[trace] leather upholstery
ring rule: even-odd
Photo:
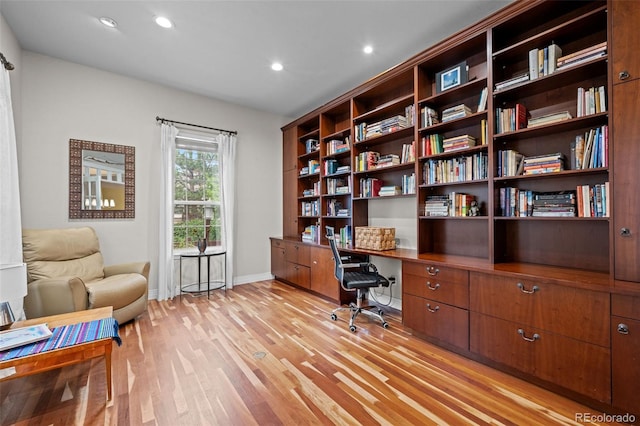
[[[27,264],[28,286],[28,293],[25,299],[24,307],[27,318],[33,318],[87,309],[109,306],[113,306],[113,316],[121,324],[134,318],[146,310],[148,286],[149,262],[137,262],[104,267],[99,245],[99,241],[94,229],[87,227],[60,229],[23,229],[23,257]]]

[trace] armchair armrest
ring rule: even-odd
[[[150,266],[150,262],[134,262],[130,263],[122,264],[106,266],[105,265],[104,270],[105,277],[107,277],[119,274],[136,273],[143,275],[148,283],[148,278]]]
[[[61,277],[59,278],[46,278],[34,281],[28,284],[28,293],[24,300],[24,310],[28,319],[88,309],[88,299],[87,290],[83,281],[77,277]]]

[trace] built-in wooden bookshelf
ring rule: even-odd
[[[380,181],[385,185],[400,185],[407,175],[416,177],[412,193],[391,196],[415,200],[417,249],[385,254],[403,261],[403,320],[420,335],[450,349],[538,382],[599,407],[609,405],[638,414],[638,406],[628,403],[640,393],[640,367],[630,359],[624,343],[638,348],[640,331],[623,333],[629,326],[640,327],[640,236],[639,145],[640,62],[636,50],[640,37],[635,25],[640,19],[640,3],[613,0],[577,1],[523,0],[510,5],[480,23],[463,30],[284,127],[284,238],[299,241],[306,225],[353,227],[368,225],[369,204],[389,202],[362,189],[360,182]],[[529,194],[573,193],[596,194],[594,214],[556,215],[505,214],[505,194]],[[456,193],[478,204],[473,213],[441,216],[426,208],[427,203]],[[287,204],[293,197],[299,204],[308,198],[302,194],[318,180],[321,193],[308,197],[320,203],[320,214],[308,218],[299,211],[293,226]],[[413,158],[382,168],[362,168],[362,156],[370,152],[382,157],[401,154],[407,145],[413,145]],[[290,171],[292,141],[296,141],[296,168],[305,167],[311,158],[321,164],[319,175],[303,177]],[[409,120],[391,130],[369,135],[365,129],[399,115]],[[523,158],[523,167],[511,173],[501,173],[506,161]],[[561,324],[553,318],[563,307],[579,309]],[[593,135],[593,161],[583,166],[587,141]],[[319,140],[319,152],[307,153],[304,146],[309,137]],[[440,292],[423,290],[423,279],[438,281]],[[349,184],[349,190],[336,195],[334,178]],[[348,141],[340,152],[331,152],[331,141]],[[554,166],[542,166],[534,159],[551,155]],[[458,82],[441,76],[459,68]],[[499,124],[523,111],[519,118],[505,128]],[[423,307],[441,304],[440,317]],[[341,171],[321,167],[328,160]],[[334,215],[336,202],[344,209],[340,216]],[[499,349],[509,341],[509,356]],[[573,356],[580,357],[580,366],[571,361]],[[523,342],[530,347],[511,349]],[[320,246],[327,244],[321,235]]]

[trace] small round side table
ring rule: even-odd
[[[201,265],[202,259],[206,259],[207,263],[207,273],[206,290],[208,299],[210,295],[210,291],[224,288],[226,294],[226,281],[227,277],[226,268],[226,251],[218,251],[206,252],[202,253],[186,253],[180,254],[179,266],[180,270],[180,297],[184,293],[196,294],[203,293],[205,290],[201,288],[204,283],[201,277]],[[190,284],[183,285],[182,270],[183,259],[190,259],[196,258],[198,265],[198,282]],[[224,279],[211,281],[211,258],[221,256],[223,257],[222,261],[224,265]],[[211,288],[211,283],[220,285]],[[189,289],[194,286],[198,286],[196,290]]]

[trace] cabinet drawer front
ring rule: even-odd
[[[640,296],[629,296],[613,294],[612,297],[612,305],[611,307],[613,315],[629,318],[637,320],[640,320]]]
[[[413,295],[434,300],[463,308],[468,308],[469,298],[468,284],[466,280],[462,280],[462,282],[452,281],[435,277],[425,277],[407,273],[403,269],[403,275],[402,286],[404,292]]]
[[[610,299],[608,294],[535,281],[534,279],[527,279],[472,272],[470,276],[470,309],[474,311],[552,332],[609,348],[610,340]]]
[[[471,351],[497,362],[514,368],[548,382],[553,383],[599,401],[610,403],[611,387],[610,369],[611,365],[609,349],[562,336],[554,333],[520,324],[471,312],[471,323],[470,346]]]
[[[295,263],[306,266],[310,266],[310,255],[309,246],[302,243],[295,243],[287,242],[285,249],[285,257],[287,261]]]
[[[614,316],[612,319],[612,367],[613,395],[613,405],[621,409],[640,415],[640,321]]]
[[[284,241],[277,239],[272,239],[271,242],[272,247],[275,247],[284,248]]]
[[[466,270],[447,267],[434,264],[403,261],[402,266],[403,272],[408,274],[440,280],[449,282],[464,283],[468,283],[469,272]]]
[[[468,351],[469,343],[469,322],[468,311],[463,309],[457,308],[437,301],[406,295],[406,302],[403,296],[403,313],[405,308],[411,313],[411,317],[407,318],[406,325],[430,337]]]

